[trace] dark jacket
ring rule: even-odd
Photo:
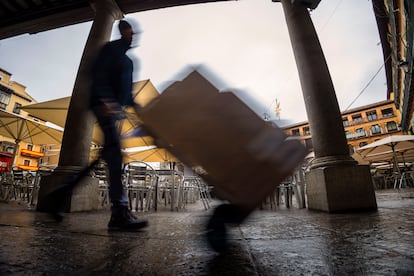
[[[134,102],[132,96],[132,82],[133,64],[130,58],[125,54],[129,47],[128,43],[121,39],[109,42],[102,47],[92,67],[91,74],[92,84],[91,88],[90,103],[91,106],[95,106],[100,104],[102,99],[111,99],[117,102],[122,106],[133,106]]]

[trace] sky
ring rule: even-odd
[[[200,4],[148,11],[125,16],[139,23],[142,30],[139,41],[139,46],[128,52],[135,62],[134,81],[149,79],[162,92],[168,83],[181,77],[183,72],[188,72],[189,68],[202,68],[218,80],[217,85],[220,90],[233,91],[261,117],[267,112],[271,119],[277,119],[274,111],[276,100],[280,103],[282,124],[306,121],[307,117],[295,62],[281,3],[276,3],[269,0],[241,0],[235,1]],[[324,52],[334,85],[339,105],[341,110],[357,107],[386,99],[386,84],[382,51],[371,0],[322,0],[318,8],[310,12]],[[12,73],[12,80],[27,86],[25,90],[39,102],[71,95],[83,49],[92,23],[88,22],[32,35],[21,35],[16,37],[0,40],[0,68]],[[115,24],[112,39],[119,38]]]

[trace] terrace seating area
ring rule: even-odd
[[[0,174],[0,201],[8,202],[12,200],[21,202],[25,203],[30,207],[34,207],[37,202],[37,198],[39,187],[41,177],[50,173],[50,170],[39,170],[35,172],[31,172],[22,170],[16,170],[18,169],[8,172],[4,172]]]

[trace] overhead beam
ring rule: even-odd
[[[31,5],[38,3],[35,8],[24,8],[15,6],[11,7],[9,3],[16,4],[17,2],[13,0],[5,0],[5,2],[0,2],[0,39],[2,39],[27,33],[32,34],[53,29],[94,20],[94,12],[89,2],[100,1],[98,0],[58,0],[54,1],[44,0],[38,0],[35,2],[32,0],[25,0],[25,3],[31,3]],[[224,1],[226,0],[171,0],[144,0],[140,1],[134,0],[114,0],[118,5],[124,14],[156,9],[185,5]]]

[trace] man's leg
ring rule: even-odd
[[[104,161],[107,163],[109,175],[109,194],[111,201],[111,218],[108,227],[113,230],[136,230],[147,226],[148,224],[146,220],[140,220],[135,217],[128,208],[128,200],[122,182],[122,156],[120,146],[120,139],[118,131],[116,127],[116,120],[111,117],[98,117],[98,122],[102,129],[105,139],[104,148],[102,153]]]

